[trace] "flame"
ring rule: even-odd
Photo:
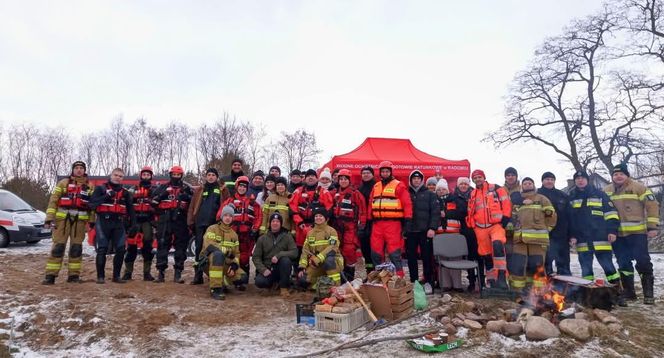
[[[565,296],[561,293],[553,289],[552,280],[547,277],[543,267],[539,266],[536,272],[533,276],[533,286],[528,295],[527,301],[531,307],[537,308],[538,307],[543,307],[545,303],[541,301],[548,301],[554,304],[553,310],[557,313],[563,311],[565,304]]]

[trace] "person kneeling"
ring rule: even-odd
[[[303,286],[309,287],[317,282],[319,278],[326,276],[336,285],[340,284],[341,275],[340,273],[344,265],[343,259],[339,247],[339,242],[336,230],[326,224],[330,212],[321,207],[314,210],[314,220],[315,226],[307,235],[299,262],[298,275],[299,284]]]
[[[289,295],[290,279],[293,262],[297,259],[298,251],[293,236],[286,229],[282,227],[283,222],[283,218],[279,212],[275,212],[269,218],[269,230],[259,238],[254,248],[252,259],[257,273],[255,279],[255,283],[256,287],[269,289],[273,287],[277,284],[280,289],[281,296],[285,297]]]
[[[225,298],[223,292],[224,288],[243,280],[246,274],[244,271],[239,268],[239,259],[240,255],[238,237],[236,233],[231,229],[230,225],[233,220],[234,209],[230,204],[222,209],[221,217],[221,221],[209,227],[204,236],[202,255],[203,259],[199,269],[208,274],[211,295],[214,299],[221,300]]]

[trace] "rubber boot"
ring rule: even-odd
[[[651,272],[650,274],[641,274],[641,280],[643,289],[644,297],[644,304],[652,305],[655,303],[654,294],[654,276]]]
[[[500,289],[507,290],[509,289],[506,278],[506,271],[504,270],[500,270],[498,273],[498,277],[496,283],[496,287]]]
[[[154,281],[155,279],[151,274],[151,265],[152,261],[150,260],[145,260],[143,264],[143,280],[146,281]]]
[[[194,279],[192,280],[190,284],[195,285],[199,285],[204,283],[203,273],[201,269],[196,268]]]
[[[212,289],[211,290],[211,297],[216,300],[224,300],[225,298],[222,288],[214,288]]]
[[[625,300],[636,300],[637,298],[635,291],[634,282],[634,276],[632,275],[625,275],[621,274],[621,280],[623,291],[623,296]]]
[[[165,274],[163,270],[161,270],[158,272],[158,276],[153,282],[157,283],[161,283],[165,282]]]
[[[123,280],[132,280],[132,275],[134,266],[134,262],[133,261],[131,262],[125,262],[125,271],[122,277]]]
[[[609,280],[608,282],[614,285],[618,290],[618,295],[614,303],[621,307],[627,307],[627,303],[624,296],[624,291],[621,285],[621,281],[620,279],[616,279],[614,280]]]
[[[117,283],[123,284],[128,282],[119,276],[115,276],[117,277],[113,277],[112,282]]]
[[[99,284],[104,284],[105,282],[105,273],[106,255],[104,254],[99,254],[99,252],[96,256],[96,261],[95,266],[96,264],[97,278],[96,283]]]
[[[181,274],[182,274],[182,270],[180,270],[176,269],[174,275],[174,281],[175,283],[179,283],[181,284],[185,283],[184,279],[182,279]]]
[[[79,275],[70,275],[69,277],[68,275],[67,282],[70,283],[80,283],[82,282]]]
[[[55,282],[56,275],[45,275],[45,277],[43,281],[42,282],[43,285],[53,285]]]

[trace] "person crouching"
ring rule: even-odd
[[[289,296],[290,280],[293,262],[297,259],[298,254],[298,250],[293,237],[287,229],[283,228],[283,218],[278,211],[269,216],[269,230],[258,239],[253,252],[252,260],[256,269],[255,285],[259,288],[267,288],[269,289],[278,284],[282,298]]]
[[[299,262],[298,274],[299,284],[308,287],[317,283],[318,279],[327,276],[336,286],[340,284],[341,277],[340,273],[344,266],[343,258],[340,251],[338,235],[335,229],[327,225],[327,221],[330,213],[322,207],[319,207],[314,210],[314,228],[308,232]]]
[[[202,255],[201,270],[209,276],[209,285],[212,298],[218,300],[224,300],[224,288],[228,287],[230,283],[237,284],[245,279],[246,273],[239,266],[239,260],[240,254],[238,236],[230,226],[233,220],[234,209],[230,204],[222,208],[220,221],[215,224],[208,227],[204,236]]]

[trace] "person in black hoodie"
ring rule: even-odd
[[[557,214],[557,221],[555,227],[549,233],[549,246],[546,257],[545,265],[546,275],[554,274],[553,265],[555,261],[556,271],[558,275],[571,275],[570,264],[569,226],[568,222],[570,209],[569,197],[563,192],[555,188],[555,182],[556,178],[554,174],[550,172],[545,172],[542,176],[542,187],[538,189],[538,193],[543,195],[549,199],[554,207]]]
[[[225,186],[220,184],[218,178],[218,171],[214,168],[207,168],[205,176],[205,183],[195,189],[191,203],[188,210],[187,219],[187,223],[190,228],[195,234],[195,240],[194,267],[195,273],[194,278],[191,284],[203,284],[203,272],[198,266],[200,253],[202,249],[203,241],[203,237],[208,227],[216,223],[216,215],[222,202],[230,196],[229,190]]]
[[[125,261],[125,269],[122,280],[131,280],[135,261],[136,260],[139,248],[143,259],[143,277],[144,281],[153,281],[154,277],[151,274],[151,267],[154,256],[153,249],[156,250],[153,246],[154,226],[154,209],[150,203],[153,193],[156,188],[152,183],[153,173],[151,166],[144,166],[140,172],[140,183],[131,189],[133,198],[133,207],[135,212],[137,224],[139,229],[137,233],[142,235],[127,236],[127,245]]]
[[[410,279],[411,282],[418,280],[418,270],[417,251],[419,246],[421,258],[423,263],[424,277],[424,289],[427,294],[433,294],[433,244],[432,240],[440,223],[440,206],[436,194],[427,189],[424,183],[424,176],[422,172],[418,170],[414,170],[409,176],[409,192],[411,197],[413,208],[413,218],[409,225],[404,228],[406,239],[406,251],[407,255]]]
[[[237,158],[233,160],[230,174],[221,178],[222,183],[229,191],[229,195],[232,196],[235,192],[235,183],[238,177],[245,175],[242,169],[243,161]]]
[[[115,251],[113,262],[113,276],[112,281],[116,283],[127,283],[120,276],[125,253],[125,243],[127,234],[125,230],[125,220],[129,220],[129,236],[135,236],[138,231],[131,193],[123,188],[121,183],[124,176],[124,170],[117,168],[112,171],[109,181],[102,185],[96,186],[90,200],[90,208],[96,211],[97,215],[96,228],[96,237],[95,246],[97,251],[96,256],[97,284],[105,284],[105,272],[106,256],[110,245],[114,245]]]
[[[366,271],[368,273],[374,270],[374,266],[371,257],[371,248],[370,243],[372,223],[368,217],[366,224],[363,229],[361,227],[358,231],[358,237],[360,241],[361,250],[364,258]],[[367,213],[369,207],[371,204],[369,200],[371,193],[376,182],[374,175],[374,169],[370,166],[365,166],[361,171],[361,184],[358,189],[358,190],[363,196],[367,205]]]

